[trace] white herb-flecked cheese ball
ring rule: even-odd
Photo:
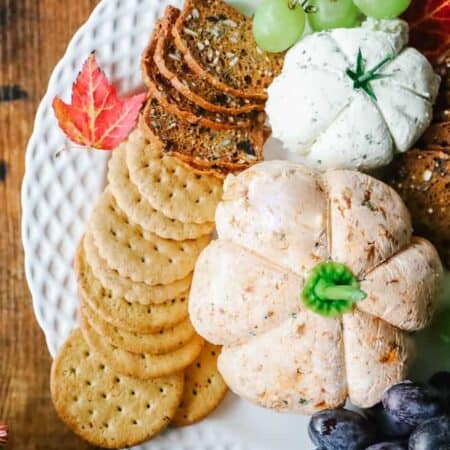
[[[408,39],[408,25],[401,20],[379,21],[368,19],[361,27],[352,29],[337,29],[308,35],[287,53],[283,70],[268,89],[269,96],[266,108],[274,137],[282,141],[288,159],[295,160],[319,169],[372,169],[389,164],[396,152],[405,152],[410,149],[430,124],[432,119],[432,107],[438,92],[440,79],[426,58],[416,50],[406,46]]]

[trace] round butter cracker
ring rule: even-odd
[[[119,373],[128,376],[140,379],[146,379],[155,378],[179,372],[192,363],[200,353],[204,343],[203,339],[196,334],[185,346],[168,353],[160,355],[153,355],[146,353],[135,354],[118,348],[110,344],[90,326],[86,318],[81,313],[80,320],[82,333],[92,351],[100,354],[107,363]]]
[[[184,371],[185,386],[182,400],[179,405],[177,413],[174,418],[172,424],[176,426],[185,426],[190,425],[199,421],[214,411],[224,398],[228,390],[226,385],[217,367],[217,359],[221,351],[221,347],[206,343],[196,361]]]
[[[171,328],[183,321],[188,317],[188,291],[162,304],[150,305],[144,305],[137,303],[128,302],[122,298],[114,296],[111,291],[103,287],[99,281],[94,277],[91,269],[86,263],[84,252],[82,247],[80,246],[76,255],[75,262],[75,270],[77,278],[79,294],[83,302],[85,302],[104,320],[119,328],[123,329],[130,332],[141,333],[154,333],[159,332],[163,329]]]
[[[97,245],[100,254],[107,262],[110,267],[117,270],[121,276],[127,277],[137,282],[144,282],[151,285],[166,284],[184,278],[193,271],[197,258],[201,251],[210,241],[209,235],[195,240],[177,241],[164,239],[153,233],[144,230],[139,226],[131,224],[129,220],[119,208],[111,192],[107,189],[100,197],[89,221],[89,228]]]
[[[129,302],[137,302],[146,305],[163,303],[184,293],[189,289],[192,281],[192,273],[180,280],[175,281],[171,283],[162,285],[151,285],[141,282],[135,282],[129,278],[123,277],[115,270],[109,267],[105,259],[99,254],[98,249],[91,233],[87,230],[83,239],[83,245],[86,261],[92,270],[93,276],[98,279],[102,286],[107,287],[115,297],[120,297]]]
[[[142,196],[156,209],[168,217],[182,222],[204,224],[202,223],[214,222],[216,208],[222,197],[222,182],[219,178],[209,175],[202,175],[185,166],[174,157],[162,155],[157,146],[142,139],[129,142],[126,158],[131,180],[137,187]]]
[[[196,239],[205,235],[211,234],[214,228],[214,222],[207,222],[203,224],[185,223],[167,217],[159,211],[153,208],[149,202],[142,196],[136,186],[131,182],[129,172],[126,163],[126,156],[127,146],[135,145],[130,137],[130,141],[123,144],[113,151],[109,164],[108,179],[111,192],[115,198],[119,207],[131,221],[146,230],[156,234],[163,238],[181,241],[189,239]]]
[[[72,334],[61,349],[52,364],[51,377],[51,396],[58,415],[71,430],[93,445],[105,448],[120,448],[132,446],[148,440],[164,429],[169,424],[175,413],[183,393],[183,377],[181,373],[145,381],[119,375],[98,354],[91,352],[81,333],[77,328]]]
[[[105,321],[91,308],[87,304],[82,302],[81,311],[91,327],[108,342],[112,345],[121,349],[134,353],[148,353],[158,355],[173,351],[182,347],[194,337],[195,331],[189,319],[185,320],[174,327],[169,329],[163,330],[155,334],[138,334],[127,331],[114,326]]]

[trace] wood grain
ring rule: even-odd
[[[85,20],[96,4],[96,0],[0,0],[0,421],[7,423],[10,429],[11,439],[6,448],[18,450],[81,450],[92,448],[78,439],[59,421],[52,407],[49,391],[49,377],[50,359],[42,333],[39,329],[33,314],[30,295],[25,280],[23,254],[20,233],[20,191],[24,168],[24,157],[26,145],[31,133],[34,116],[39,100],[44,94],[51,71],[62,55],[72,35]]]

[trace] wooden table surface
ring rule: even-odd
[[[0,0],[0,420],[9,425],[11,438],[6,449],[27,450],[66,450],[91,448],[73,435],[58,419],[52,407],[49,390],[49,378],[50,360],[43,334],[38,326],[33,313],[29,291],[25,279],[23,253],[20,232],[21,209],[20,202],[20,191],[24,168],[25,149],[31,133],[36,108],[45,91],[51,71],[63,54],[72,35],[86,19],[96,4],[97,0]]]

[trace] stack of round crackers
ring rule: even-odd
[[[216,364],[220,348],[206,343],[195,332],[188,315],[188,300],[193,270],[199,253],[209,242],[214,226],[215,209],[222,195],[222,183],[218,177],[195,173],[176,159],[161,153],[160,148],[145,138],[140,131],[134,131],[126,142],[113,151],[109,166],[108,185],[98,200],[78,249],[75,262],[80,301],[80,329],[74,332],[61,350],[52,367],[51,390],[57,412],[73,431],[95,445],[110,448],[132,446],[149,439],[170,424],[177,426],[192,424],[209,414],[222,400],[227,390]]]

